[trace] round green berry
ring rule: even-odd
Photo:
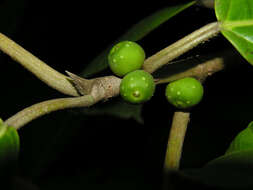
[[[121,77],[132,71],[137,70],[141,68],[145,58],[145,53],[142,47],[136,43],[131,41],[122,41],[114,46],[110,51],[108,57],[108,61],[110,69],[112,70],[114,74]]]
[[[152,75],[142,70],[136,70],[126,75],[122,80],[120,86],[120,94],[123,98],[125,100],[132,103],[142,103],[149,100],[153,95],[155,90],[155,84]]]
[[[188,108],[193,106],[199,103],[201,100],[203,96],[203,87],[201,83],[197,80],[194,78],[188,77],[170,83],[170,84],[167,85],[166,90],[166,96],[168,101],[173,105],[178,108]]]

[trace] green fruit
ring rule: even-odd
[[[152,75],[142,70],[136,70],[126,75],[122,80],[120,86],[120,93],[124,100],[125,100],[132,103],[141,103],[147,101],[153,96],[155,89],[155,84]]]
[[[125,75],[128,73],[141,68],[145,58],[145,53],[142,47],[136,43],[135,42],[127,41],[122,41],[114,46],[110,51],[108,57],[109,66],[113,73],[120,77]]]
[[[203,96],[203,87],[201,83],[197,80],[194,78],[188,77],[170,83],[170,84],[167,85],[166,90],[166,96],[168,101],[173,105],[178,108],[188,108],[193,106],[199,103],[201,100]]]

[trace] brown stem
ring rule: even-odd
[[[213,59],[212,59],[187,70],[183,71],[184,72],[177,73],[165,78],[157,79],[156,84],[159,84],[166,83],[181,79],[181,78],[190,77],[194,77],[199,80],[201,81],[207,77],[208,76],[210,76],[215,73],[223,69],[224,69],[224,60],[221,58],[215,58]]]

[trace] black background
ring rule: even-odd
[[[155,189],[161,184],[163,162],[170,125],[175,109],[167,103],[164,94],[165,85],[159,85],[151,102],[145,103],[143,111],[144,125],[139,124],[133,120],[123,120],[108,116],[96,116],[90,117],[79,114],[72,110],[59,111],[35,120],[20,130],[21,143],[20,168],[19,174],[46,189],[62,188],[87,189]],[[185,1],[148,1],[144,2],[130,1],[105,2],[95,1],[91,2],[73,1],[35,1],[27,0],[19,1],[12,0],[12,8],[5,9],[7,13],[1,13],[2,21],[1,31],[35,55],[60,72],[67,70],[79,74],[91,60],[135,23],[159,9]],[[203,101],[192,110],[191,119],[185,141],[181,165],[181,169],[199,168],[209,161],[223,154],[231,141],[239,131],[245,128],[252,119],[251,107],[252,103],[251,95],[252,67],[240,56],[223,36],[219,36],[199,46],[186,54],[182,58],[199,55],[198,62],[217,56],[228,55],[232,57],[227,64],[226,69],[208,78],[204,84],[205,90]],[[0,110],[1,118],[6,119],[17,112],[28,106],[44,100],[56,98],[65,96],[47,86],[4,54],[0,52],[1,76],[0,74],[1,87]],[[216,20],[213,10],[201,7],[195,6],[186,10],[164,24],[139,41],[149,56],[204,25]],[[99,73],[100,77],[111,71]],[[0,3],[0,7],[5,5],[7,0]]]

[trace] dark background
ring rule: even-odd
[[[167,103],[164,95],[165,85],[159,85],[151,102],[145,103],[143,111],[144,125],[139,124],[132,119],[126,120],[108,116],[86,116],[79,113],[77,109],[60,111],[56,112],[33,121],[19,131],[21,142],[20,166],[19,175],[39,185],[44,189],[67,188],[84,189],[156,189],[161,183],[163,162],[170,125],[175,109]],[[185,1],[157,1],[137,3],[137,1],[107,2],[57,1],[6,0],[0,2],[0,31],[60,72],[67,70],[79,74],[89,62],[105,48],[127,30],[130,26],[159,9]],[[186,54],[182,58],[199,55],[197,61],[201,62],[210,58],[223,55],[231,57],[226,63],[226,69],[208,78],[204,84],[205,92],[203,100],[199,105],[192,110],[191,119],[185,141],[181,165],[181,169],[199,168],[209,161],[223,154],[231,141],[252,119],[251,104],[252,106],[251,81],[252,66],[242,59],[226,39],[219,36],[199,46]],[[0,108],[1,118],[6,119],[17,112],[30,105],[49,99],[65,96],[50,88],[4,54],[0,53],[1,76],[0,74],[1,90]],[[214,10],[195,6],[184,11],[155,30],[139,41],[149,56],[204,25],[216,20]],[[100,76],[106,74],[102,72]]]

